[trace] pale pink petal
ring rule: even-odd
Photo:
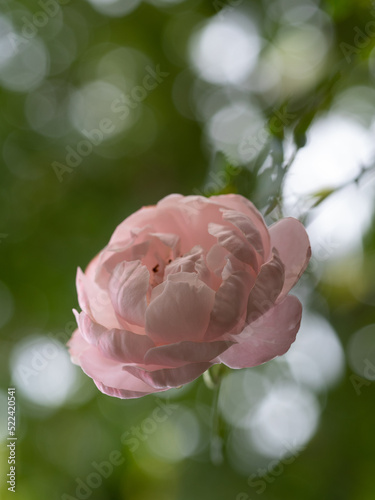
[[[149,385],[157,389],[162,389],[176,387],[183,385],[190,382],[198,377],[206,371],[213,364],[208,362],[188,364],[175,368],[161,369],[152,371],[148,371],[142,368],[135,366],[124,366],[123,370]]]
[[[134,238],[134,229],[139,228],[143,228],[146,226],[151,226],[152,222],[155,218],[156,213],[155,206],[147,206],[143,207],[130,215],[121,223],[117,227],[113,233],[108,245],[115,245],[119,243],[123,246],[128,243]]]
[[[151,348],[147,353],[144,360],[146,364],[159,365],[165,367],[177,367],[192,363],[209,362],[231,346],[234,342],[228,341],[200,342],[183,341],[178,343]]]
[[[241,231],[237,228],[213,223],[209,223],[208,230],[217,240],[220,245],[222,246],[232,254],[239,260],[251,266],[256,272],[258,269],[258,261],[255,250],[249,243]]]
[[[98,286],[94,281],[90,279],[78,268],[77,273],[76,284],[78,296],[78,300],[81,308],[93,321],[108,328],[122,328],[117,318],[109,296],[107,291]]]
[[[94,257],[90,262],[86,268],[85,271],[85,275],[89,278],[93,280],[95,280],[99,263],[100,263],[101,253],[100,253]]]
[[[272,259],[262,266],[254,286],[250,292],[248,300],[247,322],[250,323],[273,307],[279,296],[284,284],[284,267],[276,252],[274,253]]]
[[[242,270],[233,270],[222,283],[215,296],[215,300],[209,323],[208,329],[205,336],[206,339],[212,339],[221,337],[222,335],[240,333],[244,325],[247,315],[247,308],[249,293],[254,284],[256,277],[255,273],[249,269],[248,271]],[[230,260],[226,266],[232,266]]]
[[[179,236],[181,241],[181,251],[183,255],[196,245],[201,245],[207,252],[215,242],[215,239],[207,231],[209,222],[219,223],[222,222],[222,215],[219,209],[227,207],[202,196],[190,196],[184,197],[180,195],[171,195],[158,202],[157,207],[146,207],[126,219],[123,224],[119,226],[111,239],[111,243],[120,241],[123,236],[127,242],[131,235],[131,229],[136,227],[140,228],[147,224],[151,227],[154,232],[161,233],[171,233]]]
[[[174,216],[178,218],[180,226],[180,234],[182,230],[184,236],[182,238],[183,242],[187,247],[182,246],[182,252],[185,253],[198,244],[207,251],[216,243],[215,239],[208,231],[208,227],[209,223],[222,223],[222,214],[219,208],[226,208],[211,202],[211,199],[200,196],[186,196],[188,197],[174,198],[168,197],[158,203],[158,208],[173,212]]]
[[[98,381],[94,380],[94,382],[98,389],[103,393],[109,396],[114,397],[121,399],[133,399],[142,397],[147,395],[165,391],[169,388],[162,389],[158,389],[152,388],[147,392],[140,392],[132,390],[124,390],[112,387],[107,386]]]
[[[272,244],[278,251],[285,268],[285,281],[281,296],[285,296],[298,281],[308,265],[311,255],[311,249],[309,239],[306,231],[303,225],[297,219],[291,218],[285,218],[272,225],[269,230]]]
[[[115,268],[119,264],[125,261],[133,261],[138,260],[147,267],[152,276],[155,268],[158,268],[158,275],[161,275],[161,281],[165,266],[168,260],[176,258],[180,255],[180,239],[178,235],[167,233],[153,233],[149,225],[141,230],[132,230],[133,238],[128,244],[123,246],[118,242],[108,246],[102,256],[100,263],[101,271],[97,282],[102,286],[106,287]]]
[[[146,265],[152,277],[159,278],[160,283],[163,279],[163,275],[167,264],[170,260],[174,259],[180,255],[180,239],[177,235],[164,233],[164,235],[157,233],[148,234],[149,242],[150,242],[149,249],[147,253],[142,260],[142,264]]]
[[[239,368],[252,367],[261,364],[287,352],[291,345],[294,341],[300,326],[302,311],[302,307],[298,299],[293,296],[287,296],[283,301],[279,303],[256,321],[247,326],[241,334],[236,336],[237,344],[235,344],[219,356],[219,361],[225,364],[231,368]]]
[[[143,395],[155,392],[155,388],[146,383],[122,369],[123,364],[103,356],[96,347],[91,346],[79,356],[79,363],[83,371],[94,380],[97,386],[104,392],[108,393],[105,388],[113,389],[123,391],[122,393],[124,398],[139,397],[139,395]]]
[[[187,272],[191,273],[195,271],[195,264],[198,260],[203,254],[203,249],[199,246],[195,246],[188,252],[184,255],[174,260],[167,265],[165,269],[164,278],[165,279],[171,274],[175,274],[181,272]]]
[[[225,257],[229,255],[229,251],[217,243],[212,246],[206,256],[206,260],[208,268],[213,272],[216,276],[221,277],[223,269],[226,263]]]
[[[147,225],[149,232],[174,234],[180,237],[181,241],[181,250],[184,254],[192,247],[189,230],[186,224],[186,219],[185,215],[181,209],[174,205],[170,206],[167,204],[163,206],[162,200],[156,206],[148,207],[144,207],[131,215],[117,227],[110,240],[110,245],[114,244],[119,245],[125,245],[130,239],[134,237],[135,232],[141,230]]]
[[[142,261],[150,250],[150,241],[145,241],[138,243],[133,242],[124,248],[107,247],[102,256],[98,270],[96,280],[99,285],[103,287],[107,287],[110,280],[117,265],[118,265],[125,261]]]
[[[244,214],[237,211],[231,210],[223,210],[223,220],[228,221],[239,229],[244,235],[246,239],[251,245],[259,255],[262,258],[264,258],[264,254],[263,241],[260,233],[254,221]]]
[[[188,339],[193,341],[202,340],[208,325],[211,311],[213,306],[215,293],[204,283],[199,280],[196,275],[188,273],[178,273],[169,276],[168,280],[163,283],[163,291],[157,297],[152,300],[147,309],[146,314],[146,334],[158,345],[163,345],[169,343],[173,343]]]
[[[148,269],[138,261],[118,263],[109,282],[109,293],[115,311],[119,321],[124,328],[129,329],[137,333],[144,333],[145,315],[147,304],[147,295],[149,288],[150,275]]]
[[[194,245],[201,244],[207,251],[215,242],[213,238],[207,231],[208,222],[220,223],[222,219],[220,208],[230,208],[244,213],[253,219],[262,237],[266,257],[270,249],[268,231],[260,214],[249,200],[239,195],[229,195],[207,198],[200,196],[192,196],[170,195],[159,201],[156,206],[144,207],[127,218],[115,231],[109,244],[120,242],[125,243],[129,241],[135,228],[141,228],[147,225],[155,232],[177,234],[181,239],[181,253],[187,253]]]
[[[160,241],[164,246],[169,248],[173,250],[173,256],[176,257],[180,252],[180,238],[178,235],[171,233],[158,233],[154,232],[156,233],[150,233],[150,236]]]
[[[104,327],[96,323],[84,312],[79,313],[75,310],[73,310],[78,326],[82,336],[88,344],[97,345],[99,339],[102,334],[108,330]]]
[[[158,297],[158,296],[162,294],[166,286],[167,282],[168,281],[163,281],[163,282],[153,288],[152,289],[149,301],[149,304]]]
[[[159,391],[145,384],[137,378],[123,372],[122,365],[102,357],[96,348],[87,343],[82,336],[79,330],[76,329],[68,343],[71,359],[73,363],[80,366],[87,375],[94,379],[94,382],[101,392],[111,396],[128,399],[141,397]]]
[[[81,333],[79,329],[76,329],[73,333],[70,339],[67,343],[72,362],[77,365],[79,365],[79,358],[84,351],[90,349],[90,344],[86,342]]]
[[[235,194],[229,194],[225,195],[213,196],[209,199],[213,202],[220,204],[226,208],[229,208],[245,214],[253,221],[262,238],[264,251],[264,257],[266,261],[270,254],[271,247],[268,229],[262,216],[253,203],[243,196]]]
[[[220,286],[222,281],[221,277],[216,275],[215,273],[210,270],[206,262],[206,258],[202,255],[195,263],[195,271],[199,279],[210,287],[212,290],[217,291]]]
[[[144,363],[144,358],[146,353],[155,346],[149,337],[145,335],[140,335],[129,331],[121,330],[111,330],[101,334],[98,344],[99,351],[106,357],[124,363]]]

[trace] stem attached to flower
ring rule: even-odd
[[[211,412],[211,426],[210,449],[211,460],[215,466],[223,463],[223,440],[220,434],[220,418],[218,405],[221,381],[228,369],[225,365],[219,364],[221,365],[215,365],[205,372],[203,377],[207,387],[213,390],[213,396]]]

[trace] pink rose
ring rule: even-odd
[[[282,219],[268,228],[261,215],[250,201],[239,195],[224,195],[207,198],[173,194],[163,199],[155,206],[144,207],[129,217],[117,227],[107,247],[91,261],[85,273],[78,269],[77,278],[78,299],[82,312],[75,312],[78,326],[69,343],[72,360],[81,367],[103,393],[121,398],[134,398],[179,386],[195,379],[215,363],[223,363],[232,368],[253,367],[285,353],[293,342],[300,325],[302,307],[297,298],[288,294],[306,268],[311,254],[309,240],[303,225],[294,218]]]

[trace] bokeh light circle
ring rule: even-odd
[[[190,55],[192,63],[201,77],[210,83],[221,84],[238,84],[244,81],[256,64],[261,45],[261,42],[254,24],[247,16],[227,13],[226,16],[216,16],[207,23],[192,37],[190,47]]]
[[[311,392],[291,383],[284,383],[273,387],[266,395],[258,407],[253,417],[251,433],[254,444],[259,452],[270,457],[281,457],[304,447],[314,434],[318,425],[320,412],[319,403]]]
[[[10,361],[10,367],[13,381],[19,391],[25,399],[42,407],[55,408],[64,404],[75,389],[76,385],[76,368],[72,363],[65,347],[58,340],[40,336],[34,336],[32,337],[27,337],[18,343],[13,350]]]

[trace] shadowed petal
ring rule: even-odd
[[[247,313],[247,308],[249,293],[254,284],[256,276],[252,270],[246,271],[233,269],[230,259],[225,266],[231,268],[229,275],[223,281],[215,295],[215,300],[212,312],[210,318],[210,322],[205,337],[207,339],[214,339],[226,334],[234,334],[239,333],[243,328]]]
[[[248,217],[242,213],[232,210],[223,210],[223,219],[230,222],[234,225],[239,228],[246,238],[249,243],[253,246],[257,253],[259,253],[263,258],[264,254],[263,241],[255,223]]]
[[[274,253],[272,259],[262,266],[254,286],[250,292],[248,299],[248,307],[247,322],[250,323],[272,308],[279,296],[284,284],[284,267],[276,252]]]
[[[98,381],[94,380],[94,382],[98,389],[103,393],[109,396],[116,397],[122,399],[133,399],[142,397],[157,392],[161,392],[166,390],[169,388],[163,389],[158,390],[154,388],[150,388],[150,390],[146,392],[140,392],[129,389],[128,390],[111,387],[105,385]]]
[[[205,372],[213,364],[208,362],[204,362],[202,363],[198,363],[188,364],[177,368],[163,369],[150,371],[134,366],[124,366],[122,370],[138,378],[145,383],[157,389],[162,389],[176,387],[192,381]]]
[[[255,250],[247,240],[242,232],[237,228],[232,225],[231,226],[227,226],[211,223],[208,226],[209,233],[216,237],[219,244],[227,250],[239,260],[251,266],[256,272],[258,268],[258,259]]]
[[[245,214],[253,221],[262,239],[264,252],[264,259],[268,260],[271,248],[269,232],[264,220],[261,214],[254,205],[253,203],[243,196],[235,194],[229,194],[227,195],[212,196],[209,200],[221,204],[227,208],[232,209]]]
[[[224,363],[231,368],[242,368],[255,366],[270,360],[287,352],[291,345],[294,341],[300,326],[302,312],[302,308],[301,304],[297,298],[293,296],[287,296],[284,300],[277,305],[256,321],[247,326],[241,334],[236,337],[238,343],[232,346],[219,357],[220,362]]]
[[[146,352],[155,347],[154,344],[148,336],[138,334],[123,330],[111,330],[102,334],[99,340],[98,345],[99,351],[106,357],[124,363],[143,363]]]
[[[202,342],[202,343],[187,341],[183,341],[178,343],[152,348],[148,351],[145,357],[145,363],[148,364],[160,365],[164,367],[176,367],[191,363],[209,362],[231,346],[234,342],[226,341]]]
[[[182,272],[170,275],[168,280],[158,287],[163,291],[151,300],[146,312],[146,334],[158,345],[178,342],[187,339],[194,341],[202,339],[209,323],[210,315],[213,306],[215,293],[204,283],[198,279],[196,275]]]

